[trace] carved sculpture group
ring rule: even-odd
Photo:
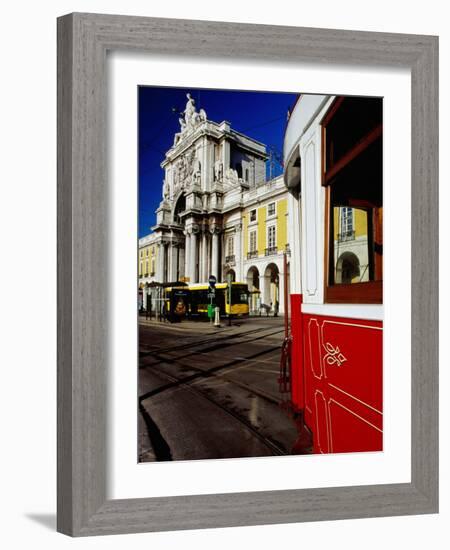
[[[181,131],[175,134],[174,145],[178,144],[179,141],[198,127],[198,125],[206,121],[207,117],[206,112],[202,108],[198,113],[196,110],[195,101],[188,92],[187,95],[188,100],[184,112],[183,111],[184,117],[179,118],[180,127]]]
[[[173,188],[171,193],[169,181],[164,180],[163,187],[163,199],[168,200],[182,190],[201,185],[201,163],[198,157],[198,149],[193,148],[178,159],[172,168],[173,172],[172,178]],[[183,139],[192,133],[201,124],[207,121],[207,116],[205,111],[201,109],[197,112],[194,99],[187,93],[187,103],[181,117],[179,118],[180,128],[180,132],[175,134],[174,147]],[[223,161],[219,159],[214,162],[214,181],[224,183],[225,187],[232,187],[242,182],[236,170],[231,168],[224,169]]]

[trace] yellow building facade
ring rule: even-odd
[[[284,276],[284,255],[289,252],[288,229],[288,206],[287,195],[281,176],[266,183],[251,191],[244,196],[244,208],[242,213],[243,243],[243,281],[247,283],[251,294],[251,308],[255,311],[264,310],[283,311]]]
[[[368,212],[362,208],[344,207],[339,206],[332,209],[333,220],[334,244],[334,280],[338,283],[349,284],[369,281],[369,238],[368,240],[370,222],[368,218]]]
[[[239,203],[233,203],[224,214],[222,232],[220,236],[220,246],[222,262],[219,277],[224,282],[230,277],[233,281],[247,283],[250,293],[250,309],[253,314],[278,311],[283,314],[284,302],[283,298],[284,286],[284,256],[288,250],[288,210],[287,193],[281,176],[244,192]],[[162,269],[156,237],[151,234],[139,240],[138,263],[138,270],[140,297],[140,305],[145,308],[149,289],[154,282],[158,282],[157,271]]]
[[[154,276],[156,272],[156,268],[157,254],[158,248],[153,244],[148,244],[139,248],[139,263],[138,268],[139,278],[142,279],[149,278]]]

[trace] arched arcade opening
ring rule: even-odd
[[[280,274],[278,266],[274,263],[269,263],[264,272],[264,277],[263,300],[264,304],[274,310],[276,305],[279,311],[280,305]]]
[[[246,282],[248,286],[249,294],[249,308],[251,314],[255,314],[259,313],[260,305],[261,301],[260,282],[260,276],[258,268],[255,266],[251,266],[248,270],[246,278]]]

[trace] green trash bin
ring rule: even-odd
[[[212,304],[208,304],[208,317],[209,319],[213,319],[215,314],[214,307]]]

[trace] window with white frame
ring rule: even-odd
[[[275,202],[271,202],[273,203],[269,203],[267,207],[267,214],[270,218],[270,216],[274,216],[276,212],[276,209]]]
[[[249,235],[249,248],[250,252],[256,252],[257,248],[256,241],[257,232],[255,231],[251,231]]]
[[[354,238],[353,225],[353,208],[349,207],[341,207],[340,227],[340,231],[339,240],[343,241],[350,240]]]
[[[276,245],[276,229],[275,225],[273,225],[268,227],[268,236],[267,240],[269,249],[274,249]]]
[[[229,236],[228,239],[228,256],[233,256],[234,254],[234,238],[233,236]]]

